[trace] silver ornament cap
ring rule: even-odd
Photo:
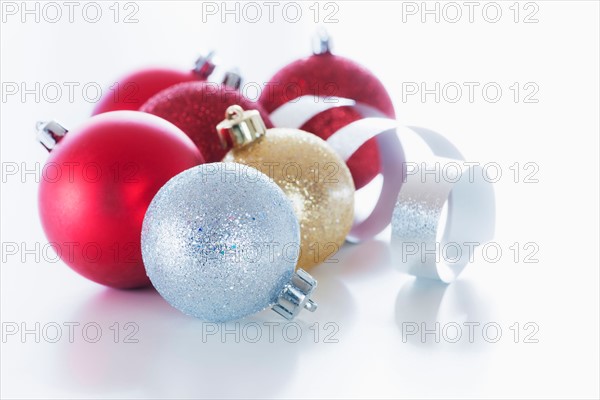
[[[198,75],[198,77],[204,80],[212,79],[214,81],[219,81],[218,76],[221,76],[220,82],[226,86],[233,89],[240,89],[242,82],[242,77],[239,70],[236,68],[222,72],[218,66],[218,60],[215,60],[215,51],[210,51],[207,55],[202,55],[196,60],[193,72]]]
[[[212,74],[216,67],[214,61],[215,51],[210,51],[207,55],[202,55],[197,59],[195,63],[194,72],[202,78],[206,79]]]
[[[291,278],[289,283],[284,287],[278,298],[277,304],[272,307],[273,310],[285,318],[290,320],[297,316],[303,308],[313,313],[317,309],[318,304],[309,298],[317,286],[317,282],[312,276],[302,269],[298,269]]]
[[[331,54],[331,39],[326,29],[322,27],[317,30],[317,31],[312,40],[313,54],[316,55],[327,54]]]
[[[61,125],[55,121],[38,121],[36,124],[37,140],[50,152],[56,145],[66,134],[69,131]]]

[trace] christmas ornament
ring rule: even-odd
[[[222,119],[226,109],[233,104],[240,104],[244,107],[257,108],[266,116],[260,107],[246,98],[237,90],[231,87],[207,82],[189,82],[173,86],[159,93],[144,104],[140,110],[161,117],[174,124],[187,134],[201,151],[207,162],[221,161],[227,152],[219,142],[219,138],[215,136],[215,127]],[[272,126],[270,121],[265,116],[265,122],[268,126]]]
[[[39,189],[39,210],[44,231],[64,262],[78,273],[95,282],[117,288],[134,288],[149,284],[142,262],[140,243],[142,222],[148,205],[161,186],[177,173],[203,162],[202,155],[187,136],[172,124],[152,115],[133,111],[116,111],[92,117],[75,131],[69,132],[56,122],[40,123],[38,127],[40,141],[51,152],[43,171]]]
[[[155,68],[139,71],[121,79],[111,87],[109,91],[103,96],[97,104],[93,112],[93,115],[116,110],[137,110],[150,98],[159,92],[167,88],[180,83],[192,81],[206,81],[215,69],[215,65],[213,61],[214,52],[210,52],[206,57],[201,57],[196,61],[195,68],[190,71],[185,71]],[[234,72],[229,72],[225,75],[224,82],[233,87],[239,87],[241,77]]]
[[[354,187],[350,173],[344,162],[326,142],[314,135],[300,130],[277,128],[267,130],[257,110],[244,111],[242,107],[236,105],[227,108],[226,119],[216,127],[223,144],[233,146],[232,150],[225,156],[224,161],[230,161],[252,166],[266,174],[278,184],[292,202],[297,217],[300,222],[301,236],[301,250],[298,264],[299,268],[309,268],[322,262],[335,253],[343,243],[352,225],[353,219]]]
[[[304,308],[314,312],[317,304],[309,299],[317,283],[311,276],[302,270],[294,271],[298,255],[299,237],[299,226],[290,203],[281,190],[266,176],[253,168],[233,163],[212,163],[189,169],[174,177],[162,187],[150,204],[143,223],[142,236],[142,251],[147,273],[156,289],[172,306],[187,314],[208,321],[220,322],[242,318],[272,306],[274,310],[290,320]]]
[[[396,118],[392,102],[382,83],[368,70],[351,60],[331,54],[329,37],[322,35],[313,55],[307,58],[295,61],[282,69],[273,76],[260,97],[259,102],[267,112],[272,113],[280,107],[302,96],[312,96],[314,101],[328,102],[335,101],[333,97],[346,98],[370,106],[389,118]],[[325,111],[311,118],[302,125],[300,129],[313,133],[325,140],[341,128],[364,117],[356,109],[346,106],[340,106]],[[360,189],[372,180],[380,171],[379,151],[376,138],[364,144],[354,155],[347,160],[347,164],[352,174],[356,188]]]
[[[480,167],[468,164],[455,146],[440,134],[424,128],[399,126],[396,121],[386,118],[368,117],[347,125],[328,138],[327,142],[345,161],[366,142],[376,136],[381,147],[382,172],[383,182],[377,203],[367,218],[355,222],[346,240],[356,242],[371,239],[392,222],[392,253],[397,256],[395,264],[402,270],[411,274],[450,282],[458,276],[471,258],[473,248],[492,239],[495,221],[495,205],[493,188]],[[378,115],[364,106],[356,105],[363,115]],[[443,208],[447,204],[447,222],[443,230]],[[406,163],[403,149],[407,149],[410,162]],[[443,238],[441,242],[434,241],[439,237]]]
[[[221,147],[218,137],[214,133],[214,128],[222,119],[227,107],[234,104],[240,104],[244,107],[262,110],[259,106],[247,99],[237,90],[224,84],[220,85],[204,82],[190,82],[177,85],[162,91],[150,99],[141,107],[141,111],[153,114],[170,121],[181,129],[191,138],[201,151],[207,162],[214,162],[221,161],[227,151]],[[271,126],[270,122],[266,117],[266,113],[264,113],[266,125]]]

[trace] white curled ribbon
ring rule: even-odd
[[[299,128],[316,115],[334,107],[349,106],[355,109],[364,117],[341,128],[326,140],[346,162],[368,140],[376,138],[379,146],[383,184],[377,203],[370,215],[362,221],[355,221],[347,241],[358,242],[371,239],[392,223],[392,252],[400,269],[413,275],[450,282],[458,276],[469,262],[474,246],[485,243],[493,237],[495,221],[495,204],[493,186],[484,178],[484,172],[480,167],[465,162],[459,150],[443,136],[429,129],[402,126],[372,107],[345,98],[320,98],[312,96],[302,96],[275,109],[270,117],[275,126]],[[448,207],[445,227],[441,223],[444,207]],[[410,151],[408,160],[420,162],[405,162],[405,149]]]

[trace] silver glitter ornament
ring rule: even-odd
[[[145,216],[142,231],[142,253],[147,274],[158,291],[171,305],[184,313],[206,321],[221,322],[242,318],[272,306],[275,311],[289,319],[297,315],[303,307],[313,312],[317,305],[309,298],[317,283],[310,275],[300,269],[294,274],[300,243],[300,229],[291,204],[280,188],[265,175],[253,168],[234,163],[212,163],[191,168],[174,177],[161,188],[152,201]]]

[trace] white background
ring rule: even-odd
[[[231,334],[223,344],[218,336],[202,342],[202,323],[171,309],[155,291],[114,291],[85,280],[63,265],[30,255],[1,255],[1,320],[34,327],[34,323],[96,322],[104,329],[100,343],[87,343],[76,329],[74,343],[68,343],[66,326],[59,343],[35,342],[34,335],[6,337],[1,347],[1,397],[88,398],[224,397],[351,398],[483,397],[592,398],[599,396],[598,193],[599,6],[597,2],[536,1],[533,6],[520,3],[519,23],[514,22],[513,2],[497,2],[503,14],[497,23],[487,22],[481,13],[485,2],[479,3],[469,23],[467,7],[458,2],[463,15],[455,24],[452,9],[436,23],[435,16],[403,15],[401,2],[338,2],[337,23],[324,24],[334,38],[334,51],[368,66],[389,89],[401,123],[428,127],[447,136],[469,160],[500,163],[504,175],[495,186],[498,206],[495,241],[503,246],[503,257],[496,264],[479,258],[449,287],[419,282],[392,269],[386,235],[362,245],[345,245],[334,264],[320,266],[312,272],[319,280],[317,313],[299,317],[303,338],[297,343],[288,343],[278,332],[273,343],[235,343]],[[102,3],[103,18],[95,24],[84,21],[79,5],[70,24],[65,5],[60,22],[34,21],[35,16],[3,15],[1,46],[1,82],[27,83],[97,82],[105,89],[125,73],[150,65],[188,69],[201,51],[216,48],[224,64],[239,66],[247,81],[265,83],[278,68],[310,53],[310,39],[316,27],[310,2],[300,4],[303,15],[298,23],[287,23],[278,7],[271,24],[265,14],[259,23],[220,21],[220,15],[203,17],[200,2],[138,2],[137,23],[121,23],[127,11],[120,5],[119,23],[113,22],[112,2]],[[65,91],[57,103],[16,95],[2,99],[0,120],[2,168],[1,241],[29,248],[46,243],[37,215],[37,184],[33,175],[5,175],[5,167],[15,163],[32,168],[48,156],[34,140],[33,126],[37,119],[55,118],[70,128],[86,120],[94,106],[77,89],[72,102]],[[403,321],[429,324],[468,321],[499,324],[503,335],[497,343],[487,343],[477,330],[474,343],[410,339],[403,341]],[[497,82],[504,91],[498,103],[487,102],[477,89],[472,104],[465,93],[457,103],[414,96],[403,99],[403,82],[428,83]],[[511,164],[537,162],[539,183],[515,183]],[[113,343],[112,323],[136,322],[138,343]],[[537,83],[536,103],[514,102],[511,84]],[[523,263],[523,250],[516,263],[510,244],[536,242],[538,263]],[[336,343],[324,343],[324,324],[337,323]],[[536,343],[523,343],[527,321],[537,324]],[[243,322],[284,321],[268,310]],[[320,322],[319,344],[313,343],[312,323]],[[536,24],[522,21],[537,5]],[[521,324],[518,344],[510,326]],[[327,11],[321,3],[321,23]]]

